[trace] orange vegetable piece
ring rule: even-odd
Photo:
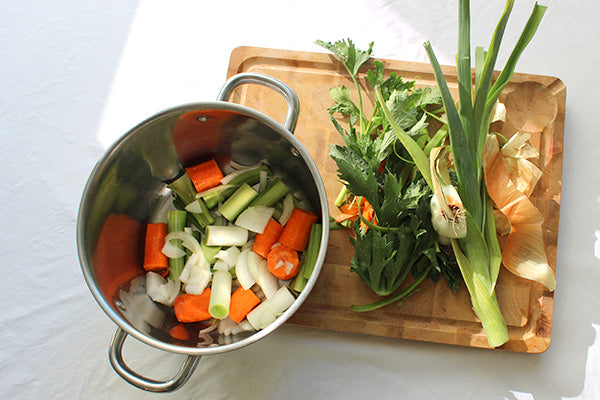
[[[261,302],[260,300],[251,289],[245,289],[242,287],[237,288],[231,296],[230,304],[229,317],[234,321],[239,324],[246,316],[251,310]]]
[[[262,234],[257,234],[252,249],[252,251],[258,254],[264,258],[266,258],[272,247],[278,240],[281,234],[283,228],[275,219],[270,219],[264,230]]]
[[[195,322],[202,321],[212,318],[208,311],[211,290],[207,287],[200,295],[184,294],[181,295],[176,298],[173,306],[177,320],[184,323],[189,322]]]
[[[168,259],[166,255],[161,252],[165,242],[165,237],[167,234],[167,223],[149,223],[147,226],[146,231],[143,268],[147,271],[159,271],[168,268]]]
[[[304,251],[308,243],[310,233],[312,225],[319,220],[317,216],[309,211],[298,208],[294,208],[283,230],[279,239],[279,243],[297,251]]]
[[[203,191],[219,185],[221,180],[224,176],[214,158],[210,160],[185,169],[195,187],[198,192],[202,192]]]
[[[277,278],[283,280],[288,280],[293,278],[298,274],[300,263],[300,259],[297,251],[282,244],[273,248],[269,253],[267,257],[267,266],[270,272]],[[288,262],[292,264],[292,267],[290,271],[286,271]]]
[[[179,324],[171,328],[169,332],[170,336],[176,339],[184,341],[185,340],[189,339],[189,333],[186,328],[184,324]]]

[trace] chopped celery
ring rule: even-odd
[[[312,226],[310,234],[308,245],[306,250],[304,254],[303,274],[306,279],[309,279],[316,264],[316,263],[320,248],[320,244],[322,232],[322,225],[317,223]]]
[[[249,205],[252,200],[258,196],[258,193],[247,184],[249,183],[243,183],[224,203],[220,205],[218,209],[220,212],[228,221],[233,222],[238,215]]]
[[[188,174],[184,173],[181,177],[167,185],[176,195],[175,203],[177,208],[181,209],[186,207],[196,201],[196,191]],[[211,224],[214,223],[214,219],[210,213],[209,207],[206,204],[202,199],[198,199],[198,206],[203,211],[200,213],[190,213],[196,221],[195,225],[202,229]]]
[[[291,289],[297,292],[301,292],[304,288],[314,269],[319,252],[320,246],[320,242],[322,231],[322,224],[313,224],[311,230],[307,247],[303,254],[300,269],[297,276],[295,277],[290,286]]]
[[[239,173],[237,176],[227,183],[228,186],[222,190],[213,192],[203,196],[203,199],[209,208],[215,208],[219,203],[224,201],[232,195],[242,184],[246,183],[249,185],[253,185],[259,182],[261,171],[267,172],[269,175],[270,171],[267,165],[261,165],[260,167],[249,169]]]
[[[167,221],[167,228],[169,233],[174,232],[183,232],[187,218],[187,212],[179,210],[173,210],[168,212]],[[177,281],[184,267],[185,263],[185,257],[181,257],[177,258],[169,258],[169,271],[171,280]],[[175,244],[183,250],[182,241],[180,240],[175,240]]]
[[[271,207],[280,200],[290,191],[289,187],[279,178],[275,178],[250,204],[250,206],[264,206]]]

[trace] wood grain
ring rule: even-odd
[[[354,251],[347,238],[348,232],[335,230],[331,235],[324,266],[313,291],[288,323],[336,331],[483,348],[489,348],[483,331],[471,307],[468,294],[463,285],[455,295],[442,283],[425,282],[422,290],[410,298],[400,307],[393,305],[368,313],[357,313],[349,310],[350,305],[370,303],[379,299],[348,267]],[[300,101],[300,114],[295,134],[308,150],[319,169],[325,183],[332,215],[338,213],[332,203],[341,187],[336,176],[336,165],[328,156],[329,143],[343,144],[332,125],[326,109],[333,104],[329,94],[329,89],[339,84],[352,88],[352,82],[341,64],[328,54],[252,47],[238,47],[232,52],[227,77],[243,72],[259,72],[268,74],[285,82],[297,93]],[[510,136],[518,128],[532,132],[532,141],[541,155],[534,161],[545,173],[531,197],[545,218],[543,228],[545,246],[549,264],[556,269],[556,249],[559,218],[566,86],[556,77],[516,73],[500,98],[507,104],[507,122],[501,127],[503,135]],[[522,279],[502,268],[497,285],[497,294],[502,312],[509,327],[509,341],[499,349],[529,353],[540,353],[548,348],[551,338],[553,295],[540,284]],[[237,89],[230,100],[250,107],[283,122],[286,109],[285,103],[278,93],[258,85],[246,85]],[[436,85],[433,74],[428,64],[381,59],[387,72],[396,72],[406,80],[414,80],[419,87]],[[455,67],[444,66],[444,70],[451,90],[457,91]],[[370,90],[362,77],[360,81],[365,92]]]

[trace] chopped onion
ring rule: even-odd
[[[236,262],[235,267],[235,273],[238,280],[241,286],[246,290],[250,289],[256,282],[248,267],[248,254],[250,251],[250,249],[244,249],[239,256]]]
[[[215,258],[222,260],[229,268],[234,267],[241,252],[237,247],[233,246],[224,250],[220,250],[215,256]]]
[[[239,163],[232,160],[230,161],[229,165],[236,170],[240,170],[242,171],[249,170],[261,167],[263,165],[268,165],[268,160],[264,159],[263,159],[258,162],[258,163],[251,165],[244,165]]]
[[[157,273],[150,271],[146,274],[146,294],[154,301],[168,306],[172,306],[175,299],[179,293],[179,283],[170,279],[166,280]]]
[[[274,211],[272,207],[261,206],[247,207],[236,219],[235,224],[252,232],[259,233],[263,233],[265,228],[272,216]]]
[[[183,257],[186,254],[184,250],[172,242],[170,241],[165,241],[165,243],[161,251],[164,254],[169,258],[174,259]]]
[[[186,207],[185,205],[185,210],[191,213],[198,214],[204,213],[203,212],[202,208],[199,202],[199,200],[195,200],[187,205]]]
[[[257,330],[263,329],[276,320],[276,315],[264,301],[248,313],[246,317],[248,321],[256,331]]]
[[[294,267],[294,264],[288,261],[286,261],[285,264],[285,268],[284,270],[286,274],[290,274],[290,273]]]
[[[217,259],[213,266],[213,270],[216,271],[229,271],[230,267],[226,262],[220,259]]]
[[[264,170],[259,172],[259,192],[261,192],[266,188],[267,184],[267,179],[268,175],[267,171]]]
[[[177,232],[172,232],[166,235],[165,240],[167,243],[174,239],[178,239],[182,241],[182,245],[190,250],[195,253],[202,251],[200,245],[194,236],[188,233],[181,231],[175,231]]]
[[[246,249],[252,249],[252,248],[254,244],[254,239],[247,241],[241,248],[242,251]]]
[[[251,324],[246,321],[248,320],[243,320],[239,325],[229,317],[222,320],[218,323],[218,332],[223,335],[227,336],[231,336],[246,331],[254,330]]]
[[[291,193],[289,193],[284,197],[283,202],[283,207],[281,215],[279,219],[279,223],[283,226],[286,224],[290,217],[294,208],[294,202],[293,197]]]
[[[249,270],[256,282],[261,288],[267,299],[271,298],[279,288],[279,284],[277,278],[267,269],[267,261],[263,257],[251,251],[248,254],[248,266]]]
[[[271,309],[276,316],[279,316],[293,304],[295,300],[295,298],[287,287],[288,286],[281,286],[271,298],[266,301],[267,306]]]
[[[193,253],[189,258],[184,267],[180,275],[179,280],[185,284],[184,291],[189,294],[201,294],[210,282],[212,275],[209,264],[202,252],[198,253]]]

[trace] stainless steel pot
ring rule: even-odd
[[[295,93],[281,81],[263,74],[244,73],[232,77],[223,87],[216,102],[188,104],[166,110],[146,120],[121,137],[95,166],[84,189],[77,222],[77,245],[82,272],[91,292],[102,309],[118,326],[109,346],[109,359],[116,372],[128,382],[144,390],[162,392],[175,390],[189,379],[202,355],[222,353],[241,348],[265,337],[284,323],[301,305],[313,287],[323,264],[328,240],[328,205],[324,185],[314,162],[304,147],[293,135],[299,112],[299,102]],[[145,293],[144,271],[142,267],[144,228],[146,223],[164,219],[171,204],[171,193],[166,184],[180,176],[184,167],[212,156],[223,165],[230,160],[249,165],[267,158],[273,171],[284,175],[284,180],[324,222],[317,264],[304,290],[289,309],[273,323],[261,331],[239,334],[225,340],[215,332],[211,332],[213,344],[207,345],[201,334],[178,340],[168,333],[177,323],[172,309],[153,302]],[[134,371],[124,362],[122,355],[123,344],[128,334],[157,349],[189,355],[173,378],[165,381],[158,381],[145,377]],[[283,125],[260,112],[228,101],[234,89],[243,84],[261,84],[282,94],[287,103],[288,111]]]

